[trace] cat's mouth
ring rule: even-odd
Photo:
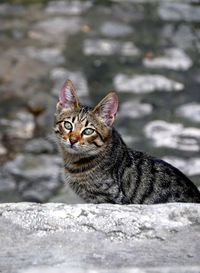
[[[66,146],[67,150],[72,153],[75,153],[80,152],[80,148],[75,144],[73,144],[67,143]]]

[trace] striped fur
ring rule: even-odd
[[[57,107],[55,122],[55,131],[59,148],[64,161],[64,165],[66,180],[74,191],[87,202],[97,203],[101,203],[105,202],[119,204],[150,204],[172,202],[195,202],[200,203],[200,193],[194,184],[183,174],[178,169],[163,161],[138,151],[134,151],[128,148],[119,134],[112,125],[115,117],[117,106],[117,101],[113,93],[111,93],[94,108],[86,106],[81,106],[77,100],[77,96],[74,97],[74,105],[69,102],[63,101],[63,94],[61,94]],[[76,93],[73,86],[69,80],[66,84],[65,92],[71,88],[71,94],[66,96],[69,97]],[[86,128],[90,128],[94,129],[94,133],[90,135],[84,135],[83,133]],[[73,130],[68,130],[63,126],[66,121],[72,123]],[[77,141],[71,145],[70,138]],[[106,103],[109,99],[110,106]],[[113,107],[112,103],[116,104]],[[63,103],[66,106],[62,107]]]

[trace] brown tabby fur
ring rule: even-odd
[[[107,95],[95,108],[80,105],[74,87],[70,81],[66,81],[62,87],[56,112],[55,121],[55,132],[59,148],[64,161],[64,166],[66,181],[75,192],[87,202],[100,203],[105,202],[121,204],[147,204],[171,202],[200,202],[200,193],[194,184],[183,174],[178,169],[163,161],[138,151],[134,151],[128,148],[112,125],[114,121],[117,110],[118,100],[116,94],[112,92]],[[86,128],[90,128],[95,131],[90,135],[84,134]],[[65,128],[65,121],[70,122],[73,128],[70,130]]]

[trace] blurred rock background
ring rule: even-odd
[[[0,202],[11,202],[26,201],[47,202],[45,201],[72,203],[81,202],[65,185],[62,177],[62,160],[58,154],[52,131],[55,108],[61,85],[67,79],[72,79],[81,101],[94,106],[104,95],[113,90],[119,94],[120,106],[116,126],[129,146],[146,152],[170,162],[181,170],[200,187],[200,29],[200,1],[194,0],[106,0],[60,0],[56,1],[38,0],[10,0],[0,2],[0,196]]]

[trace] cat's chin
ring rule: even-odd
[[[81,150],[80,149],[76,147],[66,146],[65,149],[67,153],[74,154],[80,154],[81,152]]]
[[[95,155],[99,153],[95,150],[84,149],[83,147],[72,147],[70,146],[66,147],[65,145],[65,149],[68,154],[79,155],[79,156],[90,155]]]

